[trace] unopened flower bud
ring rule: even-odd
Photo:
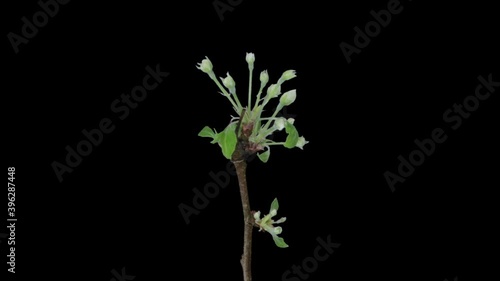
[[[221,78],[224,85],[226,87],[229,89],[231,89],[235,88],[235,82],[233,78],[231,77],[229,73],[226,74],[228,75],[224,78],[223,79]]]
[[[254,53],[246,53],[246,60],[250,69],[253,69],[255,58],[255,57]]]
[[[281,87],[277,84],[273,84],[269,86],[267,90],[267,94],[269,99],[272,98],[277,97],[279,95]]]
[[[287,106],[291,104],[295,101],[296,97],[296,90],[291,90],[286,92],[281,96],[280,100],[280,104],[281,103],[285,106]]]
[[[269,76],[267,70],[265,70],[261,72],[260,77],[261,85],[266,85],[269,80]]]
[[[198,63],[197,68],[206,73],[208,73],[212,72],[213,68],[213,66],[210,60],[209,60],[207,56],[205,60],[204,58],[201,63]]]
[[[284,82],[285,81],[292,79],[295,77],[296,77],[296,71],[294,70],[288,70],[284,72],[280,78],[278,83],[280,84]]]

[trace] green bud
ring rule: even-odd
[[[281,86],[277,84],[273,84],[268,87],[267,92],[268,99],[270,99],[276,97],[280,94]]]
[[[260,77],[261,85],[266,85],[269,80],[269,76],[267,70],[265,70],[261,72]]]
[[[198,63],[197,68],[206,73],[209,73],[213,71],[213,66],[210,60],[209,60],[207,56],[205,60],[204,58],[201,63]]]
[[[285,106],[287,106],[291,104],[295,101],[296,97],[296,90],[292,90],[285,92],[281,97],[279,102]]]
[[[224,78],[221,78],[222,81],[225,87],[229,88],[227,89],[231,89],[235,88],[235,82],[233,78],[231,77],[229,73],[226,74],[228,75]]]
[[[278,82],[280,84],[284,82],[285,81],[292,79],[296,77],[296,71],[294,70],[288,70],[283,73]]]
[[[255,58],[255,57],[254,53],[246,53],[246,60],[250,69],[253,69]]]

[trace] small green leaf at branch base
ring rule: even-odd
[[[207,126],[205,126],[198,134],[198,136],[203,137],[215,138],[216,133],[213,130],[213,129]]]
[[[237,124],[235,123],[230,123],[223,132],[219,133],[218,140],[218,142],[222,150],[223,155],[228,159],[231,159],[231,157],[235,149],[237,141],[237,138],[235,130]]]
[[[265,152],[261,153],[257,153],[258,158],[264,163],[267,163],[268,160],[270,155],[270,149],[268,146],[267,149]]]

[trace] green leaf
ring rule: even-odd
[[[271,209],[270,210],[276,209],[274,210],[278,211],[279,207],[279,204],[277,198],[276,198],[272,201],[271,205]]]
[[[219,134],[214,130],[207,126],[205,126],[198,134],[198,136],[203,137],[207,137],[212,138],[211,144],[217,143],[219,138]]]
[[[210,127],[206,126],[198,133],[198,136],[202,137],[206,137],[215,138],[216,134]]]
[[[218,133],[216,133],[213,139],[210,143],[213,144],[218,143],[220,138],[220,134]]]
[[[299,134],[294,125],[291,123],[287,121],[285,127],[286,132],[288,135],[285,142],[284,146],[287,148],[293,148],[295,147],[297,143],[299,138]]]
[[[285,248],[290,247],[285,243],[283,238],[279,237],[276,235],[272,235],[273,237],[273,239],[276,245],[277,246],[281,248]]]
[[[268,161],[270,154],[270,149],[268,146],[267,149],[265,152],[259,154],[259,152],[257,155],[260,160],[264,163],[266,163]]]
[[[222,150],[223,155],[228,159],[231,159],[231,157],[235,149],[237,141],[237,138],[235,130],[237,124],[235,123],[230,123],[225,129],[225,130],[220,133],[219,134],[218,138],[218,142]]]

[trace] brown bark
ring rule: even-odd
[[[239,135],[235,150],[232,156],[232,162],[235,166],[238,179],[243,212],[244,224],[244,230],[243,253],[240,261],[243,272],[243,281],[252,281],[251,267],[252,249],[252,235],[254,220],[250,207],[247,183],[246,178],[246,166],[247,168],[246,158],[249,152],[248,138],[252,128],[248,128],[248,124],[241,124],[245,111],[244,109],[240,117],[240,121],[236,129],[236,134]],[[240,136],[240,128],[242,128]]]

